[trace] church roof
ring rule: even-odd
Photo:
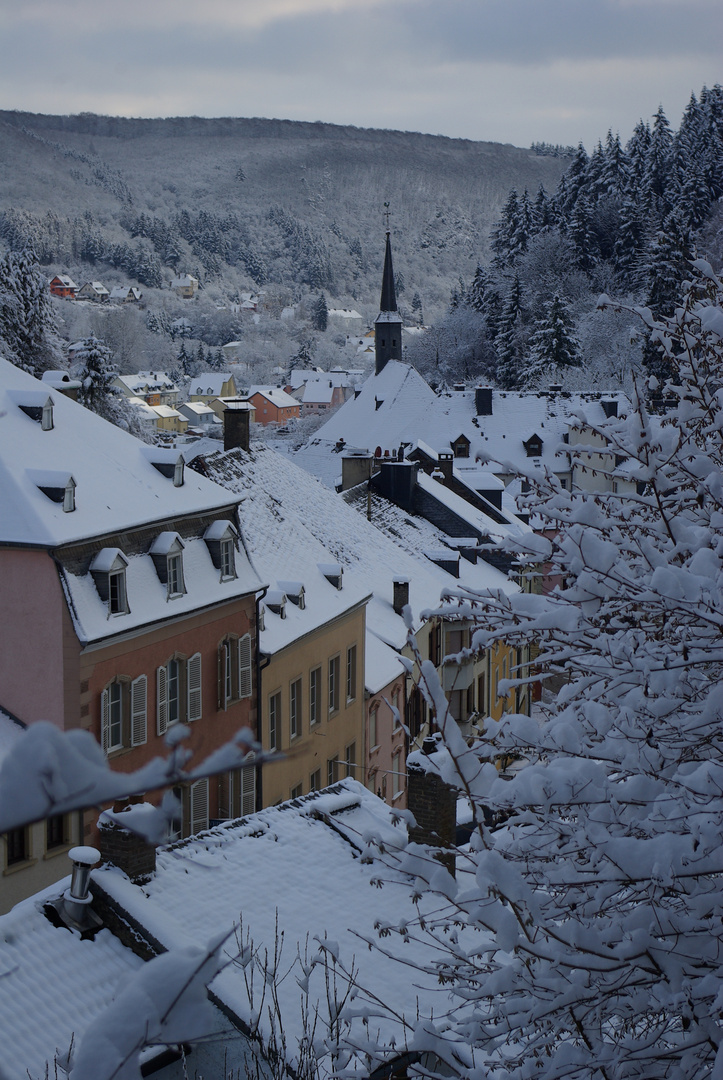
[[[388,231],[386,237],[386,245],[380,308],[380,312],[396,312],[397,308],[392,261],[390,234]]]

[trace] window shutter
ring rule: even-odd
[[[244,816],[255,813],[255,776],[256,770],[254,766],[249,766],[241,769],[242,786],[241,797],[241,814]]]
[[[200,719],[202,714],[202,693],[201,670],[201,654],[196,652],[188,661],[187,675],[188,677],[188,722]]]
[[[190,831],[192,835],[208,828],[209,796],[209,784],[208,777],[191,784],[190,795]]]
[[[168,705],[167,682],[167,673],[165,665],[157,668],[157,733],[160,737],[165,734],[168,726]]]
[[[145,744],[147,740],[147,675],[142,675],[133,681],[131,688],[131,745],[136,746]]]
[[[101,745],[104,753],[108,753],[110,733],[110,709],[109,690],[103,690],[101,697]]]
[[[250,634],[246,634],[238,640],[239,682],[239,698],[247,698],[252,696],[252,667],[251,644]]]
[[[227,643],[223,642],[219,648],[218,652],[217,693],[217,707],[219,710],[226,709],[225,688],[225,655]]]

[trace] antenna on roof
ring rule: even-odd
[[[387,200],[384,204],[383,218],[385,218],[385,223],[387,235],[390,231],[390,212],[389,208],[390,204]]]

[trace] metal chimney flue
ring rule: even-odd
[[[88,846],[78,846],[70,849],[68,855],[72,863],[72,874],[70,887],[66,889],[61,898],[49,905],[54,911],[53,921],[57,924],[79,931],[83,937],[92,937],[103,924],[101,919],[91,908],[93,897],[89,890],[91,869],[100,862],[101,854],[96,848]]]

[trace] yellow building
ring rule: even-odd
[[[280,760],[263,766],[262,773],[262,803],[267,806],[325,787],[346,776],[363,780],[365,621],[366,597],[350,598],[349,608],[315,628],[317,617],[311,616],[311,629],[261,660],[261,741],[265,750],[277,750],[285,756]],[[262,653],[268,626],[282,616],[265,605],[263,629],[260,634]],[[297,609],[298,623],[303,624],[303,611]],[[270,593],[272,600],[279,598],[276,593]]]

